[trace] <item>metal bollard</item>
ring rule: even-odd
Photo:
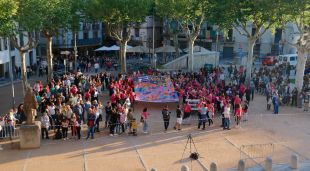
[[[298,161],[299,159],[297,155],[295,154],[294,153],[291,157],[291,168],[294,169],[298,169]]]
[[[272,171],[272,158],[271,157],[267,157],[265,161],[265,169],[264,167],[265,171]]]
[[[157,169],[153,168],[152,167],[150,171],[159,171]]]
[[[241,171],[245,171],[245,164],[244,160],[239,160],[238,165],[238,169],[236,170]]]
[[[189,167],[187,165],[183,165],[181,168],[181,171],[190,171]]]
[[[216,163],[212,162],[210,166],[210,171],[217,171],[217,167]]]

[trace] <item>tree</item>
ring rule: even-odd
[[[234,28],[241,35],[247,37],[248,41],[248,53],[246,67],[246,85],[249,86],[251,81],[251,76],[253,61],[253,52],[254,46],[257,40],[269,29],[273,30],[281,24],[283,9],[283,0],[256,0],[258,1],[250,0],[212,0],[212,5],[211,20],[222,28],[227,28],[225,29]]]
[[[47,52],[48,74],[48,80],[50,81],[53,77],[53,60],[52,45],[52,41],[53,37],[59,34],[59,30],[62,29],[66,31],[67,29],[71,27],[69,22],[72,22],[72,17],[76,15],[73,11],[75,11],[72,9],[73,5],[76,1],[72,0],[41,0],[40,3],[40,15],[41,27],[41,31],[43,35],[47,40]]]
[[[86,12],[92,19],[96,20],[100,20],[106,23],[109,36],[116,40],[120,46],[120,53],[121,73],[126,73],[126,48],[127,44],[130,39],[130,32],[133,27],[144,21],[148,13],[151,6],[151,0],[90,0],[88,7],[86,8]]]
[[[303,89],[304,76],[306,61],[307,63],[307,55],[310,54],[310,0],[298,0],[292,1],[286,0],[285,3],[286,1],[285,15],[286,15],[284,23],[287,24],[287,22],[291,22],[295,24],[298,30],[299,37],[296,43],[291,45],[296,47],[297,49],[298,54],[296,70],[296,87],[298,91],[298,93],[301,93]]]
[[[189,55],[188,65],[190,70],[193,71],[194,69],[194,60],[193,51],[194,43],[198,36],[200,32],[202,22],[206,20],[207,12],[208,14],[209,1],[205,0],[204,1],[198,0],[155,0],[156,8],[157,13],[161,16],[178,22],[178,26],[180,26],[182,31],[185,33],[188,41]]]
[[[0,15],[0,35],[10,38],[10,41],[19,52],[20,59],[21,63],[21,74],[23,90],[23,94],[25,95],[27,81],[26,72],[26,67],[25,54],[29,52],[32,48],[36,46],[36,42],[38,42],[34,40],[39,37],[36,33],[40,26],[40,21],[38,18],[39,11],[38,10],[38,5],[37,0],[25,0],[21,1],[15,0],[1,0],[0,3],[1,14]],[[27,37],[27,43],[23,43],[22,41],[18,41],[18,36]]]

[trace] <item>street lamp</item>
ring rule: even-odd
[[[77,57],[78,56],[77,52],[78,54],[77,49],[76,38],[77,36],[75,31],[74,36],[74,56],[75,64],[74,62],[75,66],[75,72],[77,72]]]

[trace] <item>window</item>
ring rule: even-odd
[[[294,56],[292,57],[290,57],[290,61],[295,61],[296,59],[296,57]]]
[[[139,28],[135,28],[134,33],[135,37],[139,37]]]
[[[3,39],[3,45],[4,49],[2,50],[7,50],[8,49],[7,44],[7,39]]]
[[[83,35],[83,39],[88,39],[89,37],[89,36],[88,32],[84,32]]]
[[[0,51],[2,51],[2,39],[0,39]]]
[[[94,39],[98,38],[98,31],[93,31],[93,37]]]

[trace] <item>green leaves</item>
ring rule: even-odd
[[[18,3],[16,1],[8,0],[0,0],[0,36],[4,36],[5,37],[12,34],[12,30],[14,30],[15,25],[13,21],[13,17],[16,15],[18,7]]]
[[[130,23],[143,22],[148,13],[150,8],[152,4],[152,0],[90,0],[87,7],[86,12],[88,14],[94,19],[98,19],[103,21],[106,22],[114,24],[125,23]]]

